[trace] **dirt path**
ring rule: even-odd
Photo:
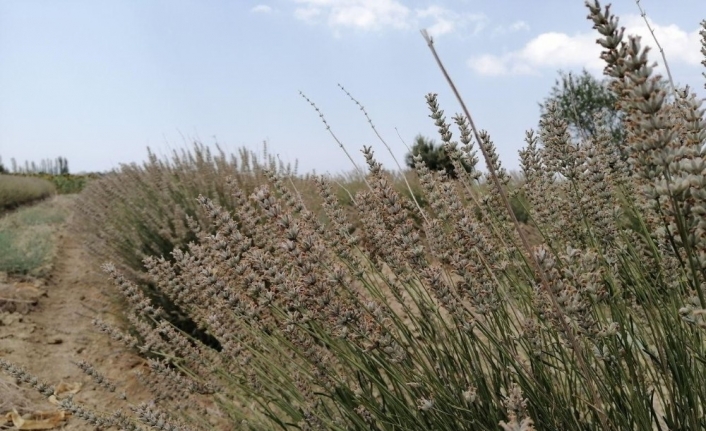
[[[64,225],[57,239],[58,249],[50,275],[44,280],[24,280],[0,276],[0,290],[13,296],[14,300],[0,309],[0,335],[0,357],[19,365],[51,385],[81,383],[82,387],[75,396],[75,400],[111,410],[117,406],[113,396],[96,385],[72,363],[82,360],[91,364],[118,385],[117,392],[126,392],[130,398],[141,398],[145,391],[138,383],[132,371],[144,365],[141,359],[96,330],[91,320],[96,317],[117,324],[114,301],[110,297],[115,291],[100,270],[99,265],[87,252],[76,238],[72,237]],[[0,396],[0,416],[13,408],[26,408],[30,410],[55,410],[54,406],[32,391],[23,391],[12,398]],[[59,429],[74,430],[95,430],[77,418],[72,417]],[[56,205],[70,206],[70,198],[60,196],[54,199]],[[9,382],[6,375],[0,372],[0,381]],[[3,421],[0,417],[0,429],[3,429]]]

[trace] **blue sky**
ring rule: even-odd
[[[392,168],[391,159],[355,106],[336,85],[340,83],[364,104],[376,125],[401,161],[406,151],[394,128],[409,142],[417,133],[437,137],[423,98],[429,92],[436,92],[449,118],[459,110],[418,31],[426,27],[435,38],[437,49],[467,102],[478,126],[489,131],[507,168],[516,169],[525,130],[537,127],[538,104],[549,92],[559,69],[570,71],[585,67],[600,76],[599,48],[582,0],[415,1],[411,0],[273,0],[269,1],[163,0],[1,0],[0,5],[0,155],[5,163],[67,156],[72,172],[106,170],[123,163],[144,161],[147,146],[162,154],[198,139],[209,145],[219,142],[227,151],[245,146],[259,151],[263,140],[285,161],[299,160],[300,171],[341,172],[352,168],[309,105],[299,95],[300,89],[320,106],[337,136],[361,162],[360,147],[372,144],[383,163]],[[702,98],[706,96],[698,33],[700,20],[706,19],[706,3],[702,0],[641,0],[666,51],[676,82],[690,84]],[[613,7],[629,33],[647,35],[634,0],[616,0]],[[655,50],[651,59],[660,61]],[[642,37],[651,46],[652,38]]]

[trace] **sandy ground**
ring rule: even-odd
[[[142,401],[147,395],[146,391],[139,383],[133,371],[144,367],[144,361],[98,331],[90,321],[95,317],[120,325],[115,308],[115,290],[100,270],[100,264],[87,253],[78,239],[69,235],[63,226],[58,235],[58,248],[50,275],[44,279],[20,279],[0,273],[0,357],[21,366],[50,385],[81,383],[81,388],[73,399],[97,406],[109,413],[122,404],[111,394],[98,386],[73,363],[82,360],[91,364],[114,382],[118,388],[116,393],[125,392],[132,403]],[[15,429],[11,423],[4,423],[4,415],[14,408],[21,412],[57,409],[34,390],[17,391],[12,379],[0,371],[0,429]],[[92,430],[97,429],[76,417],[70,417],[56,429],[75,430]],[[53,199],[56,205],[70,205],[70,198],[60,196]]]

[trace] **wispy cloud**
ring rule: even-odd
[[[409,24],[408,19],[411,10],[396,0],[295,0],[300,6],[295,9],[295,17],[309,22],[317,22],[323,18],[329,26],[336,28],[353,28],[365,30],[375,30],[383,28],[407,28]]]
[[[257,5],[252,8],[251,7],[251,12],[256,13],[271,13],[273,10],[273,8],[267,5],[261,4]]]
[[[510,34],[522,31],[529,31],[530,27],[528,23],[524,21],[520,20],[514,22],[509,25],[499,25],[494,28],[492,32],[493,36]]]
[[[480,75],[504,75],[537,74],[546,69],[553,71],[560,68],[584,67],[591,71],[599,73],[605,65],[599,58],[602,48],[595,42],[599,35],[589,31],[572,35],[555,32],[545,32],[533,38],[520,49],[499,55],[485,54],[470,58],[467,63],[470,68]],[[673,24],[664,26],[650,21],[670,63],[683,63],[689,65],[696,65],[700,62],[699,39],[698,29],[691,32],[686,31]],[[640,16],[633,15],[625,18],[626,34],[634,34],[642,37],[642,44],[655,47],[654,42],[645,23]],[[651,58],[662,63],[655,49]]]
[[[530,29],[529,25],[525,22],[520,20],[521,21],[517,21],[510,25],[509,29],[512,33],[513,32],[524,30],[528,30]]]
[[[385,29],[403,30],[418,29],[424,27],[436,37],[471,27],[474,34],[480,31],[485,25],[487,18],[481,14],[459,13],[447,8],[436,5],[431,5],[425,8],[412,9],[397,0],[293,0],[299,5],[295,8],[294,16],[298,19],[311,23],[325,23],[336,31],[346,28],[369,31],[377,31]]]
[[[423,26],[427,23],[432,22],[426,27],[430,34],[438,37],[445,34],[450,33],[473,26],[472,33],[476,34],[484,28],[487,22],[487,18],[484,14],[459,13],[452,10],[435,5],[422,9],[416,9],[415,12],[417,26]]]
[[[302,7],[300,8],[295,8],[294,15],[296,19],[312,23],[320,16],[323,14],[320,8],[312,7]]]

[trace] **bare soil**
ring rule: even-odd
[[[73,399],[91,406],[100,406],[99,410],[109,414],[124,403],[117,400],[117,394],[124,392],[132,404],[147,399],[146,389],[140,385],[134,372],[145,367],[144,360],[97,330],[91,321],[97,317],[122,327],[115,299],[115,290],[100,269],[100,264],[84,248],[79,239],[69,234],[67,226],[71,217],[57,235],[57,251],[49,276],[43,279],[35,279],[15,277],[0,273],[0,357],[17,365],[51,385],[80,383],[81,387]],[[38,411],[57,411],[57,406],[50,403],[34,390],[16,386],[12,378],[0,371],[0,429],[16,429],[11,422],[5,422],[5,414],[15,409],[21,414]],[[81,360],[88,362],[110,379],[117,387],[116,393],[112,394],[97,385],[73,363]],[[70,416],[55,429],[76,430],[92,430],[97,429],[76,417]],[[70,206],[70,197],[57,196],[53,201],[55,205]]]

